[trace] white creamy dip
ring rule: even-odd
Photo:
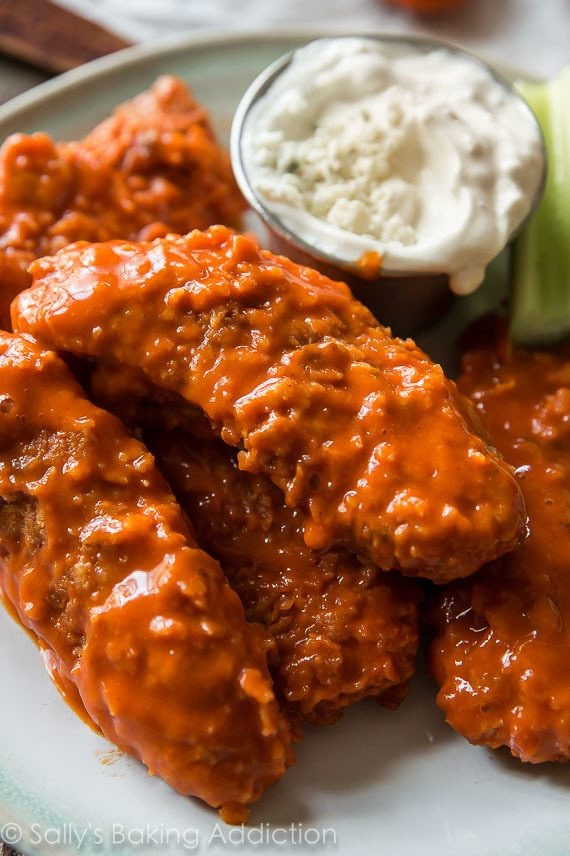
[[[540,185],[544,166],[542,143],[538,127],[527,107],[475,60],[442,48],[427,51],[401,44],[351,37],[318,40],[297,51],[289,64],[247,114],[242,137],[242,166],[256,195],[284,226],[318,251],[350,264],[358,261],[366,251],[380,253],[384,269],[390,272],[448,272],[454,292],[466,294],[481,283],[486,265],[499,252],[528,213]]]

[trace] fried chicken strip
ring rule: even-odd
[[[277,642],[277,656],[272,674],[292,716],[323,724],[336,720],[344,707],[366,697],[385,697],[389,707],[405,696],[405,685],[413,673],[418,644],[418,613],[419,589],[396,576],[388,576],[371,564],[362,564],[347,551],[318,553],[305,546],[299,513],[285,506],[280,492],[266,477],[239,471],[232,449],[219,441],[197,440],[181,434],[165,433],[149,440],[160,467],[186,511],[192,513],[199,543],[220,561],[232,587],[245,605],[247,619],[265,624]]]
[[[246,623],[241,602],[228,585],[217,562],[197,547],[184,517],[144,445],[129,436],[119,420],[88,402],[60,358],[25,339],[0,333],[0,587],[22,622],[51,653],[51,666],[61,686],[75,685],[87,713],[107,738],[142,761],[180,793],[200,797],[230,820],[243,818],[246,807],[283,773],[290,759],[290,730],[276,703],[267,666],[267,641],[262,628]]]
[[[34,288],[19,296],[12,308],[15,327],[60,350],[140,368],[151,382],[202,408],[225,442],[240,447],[239,468],[268,475],[283,492],[289,506],[303,511],[305,543],[316,550],[342,545],[387,570],[396,569],[442,582],[469,574],[514,546],[524,524],[521,494],[509,467],[500,461],[476,433],[455,387],[413,342],[394,339],[354,297],[346,286],[261,249],[252,238],[237,235],[222,226],[146,243],[78,244],[33,265]]]
[[[9,325],[9,304],[16,294],[31,284],[27,268],[35,258],[53,253],[75,240],[103,241],[113,238],[146,239],[172,231],[184,233],[193,228],[204,228],[217,221],[237,226],[244,204],[233,179],[228,156],[217,143],[206,110],[196,103],[183,81],[167,76],[159,78],[152,88],[124,104],[80,142],[54,142],[46,133],[12,135],[0,149],[0,327]]]
[[[267,477],[239,471],[234,449],[215,439],[203,414],[149,386],[140,373],[113,365],[99,365],[92,376],[91,387],[98,401],[133,425],[146,427],[144,438],[194,526],[199,544],[219,560],[228,580],[241,599],[248,619],[265,625],[276,641],[276,655],[269,661],[276,687],[292,719],[326,724],[335,721],[346,706],[366,697],[375,697],[392,708],[405,696],[407,682],[413,673],[418,644],[418,616],[419,588],[410,581],[385,574],[371,564],[363,564],[346,551],[316,552],[304,545],[301,513],[285,506],[282,494]]]
[[[524,762],[565,761],[570,758],[570,370],[569,355],[511,350],[503,339],[466,353],[460,387],[471,397],[494,442],[516,469],[529,511],[529,535],[512,554],[489,566],[470,580],[450,585],[437,599],[428,616],[435,635],[430,656],[432,670],[440,687],[438,702],[451,726],[473,743],[496,747],[505,746]]]

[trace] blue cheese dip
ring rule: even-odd
[[[319,40],[295,52],[290,62],[248,111],[242,130],[242,166],[250,187],[266,209],[288,229],[321,254],[351,265],[370,252],[379,253],[385,271],[401,273],[448,273],[452,290],[459,294],[471,293],[482,282],[486,266],[503,248],[530,211],[540,189],[544,171],[544,152],[538,124],[522,100],[479,62],[453,50],[420,48],[413,45],[365,38],[343,37]]]

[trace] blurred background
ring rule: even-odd
[[[64,6],[94,17],[134,40],[154,39],[158,36],[203,29],[225,29],[238,30],[267,27],[300,27],[307,26],[357,30],[422,31],[450,39],[504,61],[508,60],[538,74],[554,73],[570,55],[570,0],[158,0],[64,0]]]
[[[158,0],[58,0],[57,6],[46,0],[0,0],[0,100],[4,101],[52,74],[134,42],[155,42],[158,38],[278,28],[283,30],[305,28],[333,30],[411,32],[430,34],[451,40],[488,58],[538,76],[552,75],[570,59],[570,0]],[[72,16],[70,12],[91,22],[91,27]]]

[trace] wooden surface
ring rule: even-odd
[[[93,23],[47,0],[0,0],[0,52],[23,61],[37,68],[54,73],[66,71],[85,62],[128,46],[129,42]]]

